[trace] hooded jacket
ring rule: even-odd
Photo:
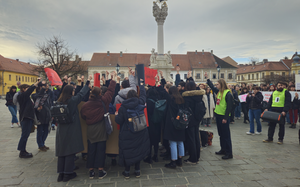
[[[140,105],[145,105],[146,99],[146,93],[143,84],[140,88],[140,98],[131,98],[123,101],[118,113],[115,117],[116,123],[120,125],[119,142],[119,164],[124,167],[124,161],[128,167],[129,166],[138,162],[144,159],[150,152],[150,143],[148,131],[147,127],[144,130],[136,132],[131,132],[128,127],[128,120],[127,109],[133,109]]]
[[[17,95],[17,99],[20,106],[19,115],[20,120],[18,121],[22,122],[24,118],[26,118],[34,120],[34,106],[32,101],[30,97],[31,93],[34,91],[35,87],[36,86],[32,85],[25,92],[21,92],[19,93],[21,94]]]
[[[254,97],[250,96],[247,96],[246,101],[249,105],[249,109],[261,109],[262,107],[263,96],[261,92],[260,91],[256,93]]]
[[[200,102],[202,102],[203,96],[205,94],[205,90],[192,90],[190,91],[184,91],[182,95],[185,101],[186,106],[189,107],[192,111],[193,112],[196,110],[196,104]],[[195,127],[195,126],[200,124],[200,120],[198,120],[194,117],[198,114],[193,113],[193,115],[192,114],[191,119],[189,123],[189,127]]]
[[[114,106],[116,109],[116,104],[122,103],[127,97],[127,95],[130,90],[134,90],[137,91],[137,87],[134,76],[130,75],[129,77],[129,81],[130,87],[123,89],[119,91],[117,96],[115,97]]]

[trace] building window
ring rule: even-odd
[[[21,81],[21,77],[20,76],[18,77],[19,81]]]
[[[300,70],[298,70],[298,74],[300,74]]]
[[[271,72],[271,76],[274,76],[274,72]]]
[[[257,81],[259,77],[258,73],[257,72],[256,77]]]
[[[232,79],[233,77],[232,78],[232,73],[229,73],[228,75],[228,79]]]
[[[25,77],[25,82],[27,82],[27,77]]]
[[[254,80],[254,74],[252,74],[252,80]]]
[[[295,71],[293,71],[293,74],[295,74]]]
[[[16,81],[18,81],[18,76],[16,76]]]
[[[213,73],[213,79],[216,79],[216,75],[217,74]]]
[[[242,81],[244,81],[245,80],[243,74],[241,77]]]
[[[238,76],[238,81],[240,81],[240,76]]]
[[[173,78],[174,80],[173,75],[174,74],[170,74],[172,80]]]
[[[9,81],[11,81],[11,75],[9,75]]]
[[[224,73],[221,73],[221,78],[224,79]]]
[[[196,79],[202,79],[200,77],[200,73],[197,73],[196,75]]]
[[[250,80],[250,74],[248,74],[248,80]]]
[[[282,76],[285,76],[285,72],[282,72]]]
[[[184,79],[187,79],[187,74],[184,74]]]
[[[124,73],[121,73],[120,76],[121,79],[124,79],[125,77]]]
[[[262,73],[262,78],[264,78],[264,73]]]

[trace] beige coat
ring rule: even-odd
[[[203,101],[205,105],[206,109],[206,113],[204,117],[205,118],[212,118],[214,115],[215,102],[214,101],[213,94],[211,94],[209,95],[210,99],[210,108],[208,105],[208,101],[206,93],[204,96],[203,94]]]

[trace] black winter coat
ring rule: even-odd
[[[140,105],[145,105],[146,99],[146,94],[144,86],[140,86],[140,98],[131,98],[123,101],[118,113],[115,118],[116,123],[120,125],[119,142],[119,164],[123,167],[125,162],[127,167],[138,162],[142,160],[149,155],[150,151],[150,143],[148,131],[147,127],[143,130],[138,132],[131,132],[128,127],[128,120],[127,109],[133,109]]]
[[[185,101],[185,103],[192,111],[193,112],[195,111],[196,105],[197,103],[202,102],[203,95],[205,94],[205,90],[194,90],[190,91],[185,91],[182,95]],[[198,120],[194,117],[198,114],[195,113],[194,112],[189,123],[189,127],[192,127],[199,126],[200,122],[200,120]]]
[[[261,109],[262,107],[263,96],[261,92],[257,92],[254,97],[249,95],[248,97],[247,95],[246,101],[249,105],[249,109]]]
[[[293,100],[292,104],[291,102],[292,105],[292,109],[299,109],[300,102],[298,98],[295,97]]]
[[[10,105],[13,106],[14,105],[13,100],[13,98],[16,92],[7,92],[6,97],[6,104],[4,105],[8,106]]]
[[[36,94],[32,94],[32,99],[33,99],[35,103],[38,98],[43,98],[45,94],[49,94],[48,95],[48,96],[46,100],[42,105],[40,102],[39,106],[42,106],[42,108],[41,110],[37,110],[37,108],[35,108],[35,113],[37,117],[41,124],[49,124],[49,123],[51,120],[51,114],[50,109],[52,105],[50,93],[51,95],[51,92],[46,92],[44,88],[43,88]]]
[[[17,97],[18,102],[20,106],[19,114],[20,122],[23,121],[24,118],[26,118],[34,120],[34,106],[32,101],[30,97],[31,93],[34,91],[35,87],[36,86],[32,85],[24,92],[20,92],[20,93]]]

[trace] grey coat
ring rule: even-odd
[[[81,126],[79,116],[78,107],[77,107],[79,103],[83,100],[84,96],[88,93],[89,89],[88,84],[89,86],[90,81],[87,81],[87,83],[81,90],[77,95],[68,100],[68,107],[70,114],[75,115],[73,123],[67,124],[58,124],[56,134],[56,156],[65,156],[73,154],[75,154],[84,150],[84,146],[83,144]]]
[[[137,91],[137,86],[136,81],[134,76],[130,75],[129,77],[129,81],[130,87],[123,89],[119,91],[117,96],[115,98],[114,106],[116,109],[116,104],[122,103],[127,97],[127,95],[130,90],[134,90]]]

